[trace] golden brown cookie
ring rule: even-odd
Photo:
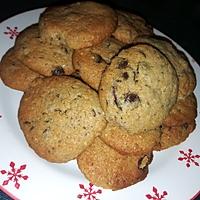
[[[118,18],[118,25],[115,31],[112,35],[117,39],[127,44],[129,44],[133,42],[136,37],[146,35],[153,35],[153,29],[151,25],[147,23],[147,21],[143,18],[140,16],[129,12],[117,10]]]
[[[178,126],[174,126],[168,127],[170,126],[161,126],[161,135],[160,144],[154,149],[157,150],[163,150],[172,147],[181,143],[185,141],[195,128],[196,127],[196,123],[195,120],[194,120],[189,123],[184,123]]]
[[[122,154],[129,154],[138,155],[145,154],[152,151],[154,147],[158,145],[160,141],[160,128],[140,133],[130,134],[129,132],[115,124],[111,123],[107,123],[107,125],[100,136],[100,137],[106,144],[110,146],[117,151]]]
[[[108,120],[110,122],[116,123],[123,127],[131,133],[144,132],[158,127],[166,117],[176,101],[178,84],[176,73],[174,68],[162,53],[152,46],[143,44],[145,45],[138,45],[122,50],[112,61],[111,65],[103,73],[99,91],[100,102]]]
[[[115,39],[111,37],[107,39],[100,44],[89,48],[85,48],[77,50],[74,51],[73,58],[73,64],[76,70],[78,70],[82,79],[93,88],[97,90],[98,90],[102,74],[106,67],[110,64],[112,59],[120,50],[123,46],[124,44]]]
[[[102,42],[102,41],[110,36],[115,29],[117,25],[117,16],[114,10],[110,7],[106,5],[95,2],[89,1],[85,1],[54,7],[50,7],[45,10],[41,15],[39,21],[41,36],[44,40],[58,44],[63,44],[69,46],[70,48],[77,49],[83,48],[95,45]]]
[[[34,23],[36,24],[32,24],[23,29],[20,33],[19,31],[18,37],[17,35],[15,42],[15,45],[23,45],[25,44],[34,38],[36,39],[39,38],[38,25],[38,23]]]
[[[81,171],[89,181],[98,186],[108,189],[116,190],[124,188],[135,184],[140,181],[144,180],[148,173],[148,166],[152,159],[152,154],[136,156],[130,155],[122,155],[110,147],[105,144],[100,138],[96,138],[92,145],[87,148],[83,153],[78,156],[77,161],[79,167]]]
[[[60,75],[68,75],[73,74],[74,70],[72,62],[72,58],[73,50],[65,46],[65,47],[61,45],[55,45],[42,41],[40,37],[39,36],[39,30],[37,25],[34,25],[24,30],[21,35],[19,35],[15,45],[15,47],[17,50],[17,57],[26,65],[32,70],[45,76]],[[34,33],[30,34],[31,30]]]
[[[197,101],[195,96],[194,93],[192,93],[184,99],[179,99],[173,107],[169,114],[163,122],[162,124],[169,127],[174,126],[178,126],[186,123],[190,123],[196,118],[197,114]]]
[[[184,53],[185,52],[180,51],[170,40],[164,37],[158,36],[142,36],[144,37],[139,37],[133,42],[136,43],[145,43],[150,44],[155,47],[159,49],[168,59],[172,64],[176,70],[179,82],[178,99],[183,99],[189,95],[193,92],[196,86],[196,79],[194,71],[189,61]]]
[[[77,79],[64,76],[52,76],[35,82],[31,88],[25,92],[20,103],[18,115],[20,126],[30,147],[41,157],[51,162],[66,162],[75,158],[92,143],[96,136],[98,136],[106,124],[103,111],[101,109],[98,97],[95,91]]]
[[[11,48],[7,50],[7,51],[3,56],[0,63],[0,75],[1,79],[5,85],[11,88],[16,90],[25,91],[29,88],[32,83],[32,81],[39,77],[43,77],[43,76],[31,70],[18,59],[16,57],[16,51],[14,47]]]

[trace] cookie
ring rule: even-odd
[[[163,122],[162,124],[169,127],[174,126],[178,126],[187,123],[191,123],[197,116],[197,101],[195,96],[194,93],[192,93],[184,99],[179,99],[173,107],[169,114]]]
[[[149,45],[136,45],[123,50],[112,60],[111,65],[105,70],[102,76],[99,91],[100,102],[108,120],[110,122],[116,123],[132,133],[142,132],[147,131],[159,126],[166,117],[174,104],[175,104],[177,97],[177,93],[178,83],[176,73],[173,67],[163,54],[153,47]]]
[[[36,24],[32,24],[23,29],[21,32],[20,31],[17,37],[16,36],[15,44],[16,46],[20,45],[24,45],[25,44],[34,38],[36,39],[39,38],[39,34],[38,23],[34,23]]]
[[[196,86],[196,79],[194,71],[189,61],[184,53],[177,48],[176,47],[170,40],[164,37],[160,36],[145,36],[143,37],[139,37],[133,42],[136,43],[145,43],[150,44],[155,47],[159,49],[168,59],[172,64],[176,70],[179,82],[178,97],[178,99],[183,99],[189,95],[193,92]]]
[[[154,150],[158,150],[160,151],[166,149],[167,149],[176,145],[180,144],[186,140],[189,136],[191,132],[192,133],[196,126],[196,124],[195,120],[194,120],[189,123],[184,123],[178,126],[170,126],[172,127],[166,126],[161,126],[161,133],[160,144],[154,148],[156,149]]]
[[[115,31],[112,35],[117,39],[127,44],[131,44],[135,39],[136,37],[146,35],[153,35],[153,29],[151,25],[147,23],[147,21],[143,18],[140,16],[129,12],[118,10],[117,9],[118,19],[118,25]]]
[[[145,154],[152,151],[154,147],[158,145],[160,141],[160,129],[156,129],[144,132],[139,133],[131,134],[127,131],[121,127],[117,126],[117,125],[112,123],[108,123],[106,127],[102,132],[101,136],[100,137],[106,144],[110,146],[117,151],[122,154],[144,155]]]
[[[105,144],[100,138],[96,138],[93,144],[86,149],[83,153],[78,156],[77,161],[79,167],[81,171],[89,181],[98,186],[108,189],[116,190],[124,188],[132,185],[144,180],[148,173],[148,166],[152,159],[152,154],[136,156],[130,155],[122,155],[110,147]]]
[[[6,53],[3,56],[0,63],[0,75],[1,79],[5,85],[13,89],[21,91],[26,91],[31,85],[33,80],[37,79],[35,78],[43,77],[43,76],[31,70],[18,59],[16,57],[16,51],[14,47],[13,47],[9,49],[8,49]]]
[[[102,74],[105,69],[111,62],[112,58],[116,55],[117,55],[120,50],[124,45],[124,44],[115,39],[111,37],[111,38],[107,39],[100,44],[89,48],[85,48],[77,50],[74,51],[73,58],[73,64],[75,69],[78,70],[82,79],[93,88],[96,90],[98,90]]]
[[[39,25],[42,39],[47,41],[52,42],[56,44],[63,44],[68,46],[73,49],[78,49],[92,46],[101,43],[105,39],[111,36],[112,32],[116,29],[117,23],[117,16],[114,10],[110,7],[106,5],[95,2],[89,1],[85,1],[54,7],[50,7],[45,10],[41,15],[39,19]]]
[[[60,46],[47,43],[41,40],[39,36],[39,31],[38,27],[39,26],[35,27],[36,26],[28,28],[20,35],[19,35],[15,45],[15,47],[17,50],[17,57],[26,65],[32,70],[45,76],[60,75],[68,75],[73,74],[74,70],[72,62],[72,58],[73,50],[65,46],[65,47],[61,45]],[[30,34],[31,30],[35,33]],[[27,39],[26,37],[27,34]],[[30,36],[32,35],[33,37]]]
[[[77,79],[66,76],[53,76],[36,81],[31,88],[25,92],[20,103],[18,115],[20,126],[29,145],[39,156],[51,162],[61,163],[62,162],[66,162],[75,158],[87,147],[91,144],[105,126],[106,122],[104,118],[104,114],[100,106],[99,100],[96,92]]]

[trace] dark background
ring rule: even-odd
[[[138,14],[147,19],[149,23],[162,32],[167,35],[181,46],[200,64],[200,56],[199,52],[200,42],[200,0],[175,0],[171,1],[153,0],[115,0],[103,1],[99,0],[99,2],[106,3],[112,5],[112,7],[124,9],[128,11],[132,11]],[[31,0],[22,0],[10,1],[6,0],[8,1],[4,1],[0,8],[0,21],[6,20],[6,19],[22,12],[38,8],[45,7],[52,5],[73,2],[72,0],[58,1],[60,0],[45,0],[41,1]],[[196,199],[200,200],[200,197]]]

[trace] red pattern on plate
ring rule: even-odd
[[[146,195],[147,199],[156,200],[166,200],[165,197],[166,196],[169,194],[165,191],[163,191],[161,195],[159,193],[157,188],[153,186],[153,189],[152,190],[154,194],[153,195],[149,194]]]
[[[18,27],[16,27],[12,28],[8,26],[5,28],[8,30],[3,33],[7,35],[8,35],[10,39],[13,39],[18,36],[19,32],[17,31]]]
[[[182,154],[182,157],[179,157],[178,160],[181,161],[185,161],[186,163],[186,167],[188,167],[188,168],[192,165],[190,164],[194,164],[194,165],[199,167],[200,165],[196,160],[197,159],[199,159],[200,157],[200,155],[196,154],[196,155],[193,154],[193,150],[192,149],[188,149],[188,152],[187,153],[182,150],[179,151],[180,154]]]
[[[80,189],[84,190],[83,191],[83,192],[82,194],[78,194],[77,197],[77,198],[81,199],[90,200],[98,200],[96,196],[97,196],[97,195],[102,193],[102,190],[101,189],[97,189],[97,190],[94,188],[92,187],[95,186],[91,183],[89,183],[89,187],[87,189],[83,184],[79,184]]]
[[[20,187],[19,179],[20,180],[27,180],[29,177],[27,175],[23,175],[21,172],[26,169],[26,165],[25,164],[20,166],[19,168],[15,168],[15,164],[12,160],[10,163],[10,167],[11,169],[7,171],[5,170],[1,170],[0,173],[3,175],[7,175],[7,179],[3,181],[2,185],[5,186],[3,185],[8,185],[10,181],[14,182],[14,184],[15,188],[19,189]]]

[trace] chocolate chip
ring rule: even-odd
[[[92,57],[96,63],[101,63],[102,61],[102,57],[100,55],[94,54],[93,53]]]
[[[56,67],[53,71],[52,69],[52,75],[54,75],[59,76],[64,74],[64,69],[61,67],[60,66]]]
[[[121,110],[122,110],[121,106],[119,105],[116,93],[116,88],[114,87],[112,87],[112,91],[114,99],[114,102],[117,107]]]
[[[123,58],[118,64],[118,68],[121,69],[126,68],[128,65],[128,60]]]
[[[129,93],[125,94],[125,102],[129,102],[132,103],[138,101],[140,101],[140,99],[138,95],[134,93]]]
[[[124,72],[122,75],[122,76],[126,81],[129,77],[128,72]]]
[[[94,109],[92,109],[93,116],[96,117],[96,113]]]

